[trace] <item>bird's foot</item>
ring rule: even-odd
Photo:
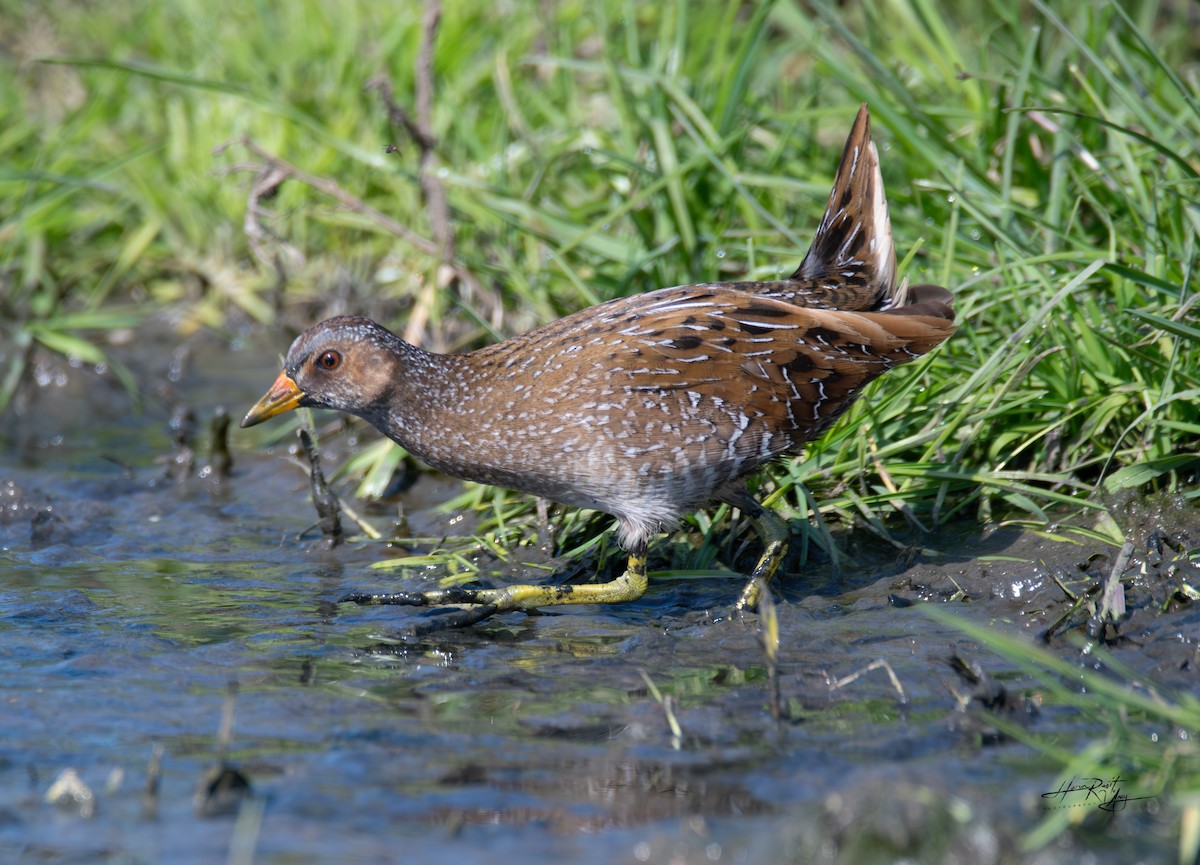
[[[779,567],[786,552],[790,535],[790,531],[785,521],[771,511],[758,506],[757,513],[749,512],[758,534],[764,545],[764,550],[757,563],[735,606],[735,614],[739,616],[750,610],[757,609],[763,593],[769,591],[769,584]]]
[[[431,608],[455,608],[408,628],[407,633],[418,636],[442,630],[471,626],[499,613],[519,610],[528,611],[547,606],[594,603],[598,604],[615,603],[637,600],[645,593],[647,582],[645,550],[641,549],[631,552],[626,572],[608,583],[577,585],[517,585],[494,589],[476,589],[457,587],[419,592],[365,593],[352,593],[342,597],[341,602],[366,606],[385,605],[413,606]]]

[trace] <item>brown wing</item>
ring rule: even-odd
[[[948,305],[940,316],[932,299],[909,316],[900,309],[878,314],[798,307],[788,303],[717,286],[696,286],[648,294],[628,327],[621,330],[627,350],[640,358],[635,389],[642,391],[692,391],[742,408],[747,417],[765,419],[773,432],[787,437],[789,447],[772,447],[778,453],[817,436],[832,424],[870,381],[892,367],[928,352],[955,331]]]

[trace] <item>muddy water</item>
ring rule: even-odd
[[[148,386],[139,412],[108,378],[53,364],[19,419],[7,419],[0,470],[0,862],[256,863],[633,863],[935,861],[1147,861],[1174,855],[1168,808],[1134,807],[1107,820],[1090,817],[1053,847],[1029,857],[1014,846],[1043,815],[1041,794],[1054,788],[1059,767],[1023,745],[988,741],[955,701],[959,685],[945,660],[953,652],[980,663],[1015,692],[1028,685],[1008,665],[905,602],[948,599],[961,586],[975,601],[954,606],[965,618],[1033,635],[1065,609],[1048,568],[1074,568],[1094,550],[1015,531],[962,528],[924,541],[929,550],[906,567],[857,538],[860,562],[836,579],[822,566],[785,576],[779,603],[781,722],[770,717],[766,665],[756,621],[728,618],[737,580],[658,581],[638,604],[510,615],[470,630],[409,641],[392,639],[409,610],[337,605],[347,591],[433,585],[428,574],[369,570],[385,553],[361,542],[329,550],[300,533],[314,522],[304,477],[266,429],[234,434],[236,471],[222,481],[204,471],[204,452],[185,480],[168,479],[170,407],[183,402],[204,422],[219,403],[236,415],[254,400],[275,373],[273,356],[200,340],[174,375],[155,351],[127,359]],[[1194,688],[1198,619],[1186,610],[1167,618],[1143,612],[1135,640],[1116,649],[1138,674],[1169,687]],[[411,519],[433,534],[448,519],[431,508],[447,485],[426,476],[406,495]],[[1100,732],[1046,706],[1031,723],[1075,749]],[[220,764],[253,794],[197,797]],[[903,704],[882,669],[837,688],[834,684],[884,658],[908,695]],[[232,725],[224,745],[219,730],[231,708]]]

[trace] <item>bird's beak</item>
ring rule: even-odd
[[[266,394],[250,409],[240,424],[241,428],[251,427],[268,419],[299,407],[303,394],[292,379],[287,375],[286,371],[282,371]]]

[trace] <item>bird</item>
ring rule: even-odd
[[[955,332],[953,294],[942,286],[898,283],[894,240],[867,105],[860,109],[845,144],[828,202],[806,255],[792,276],[777,280],[713,282],[669,287],[604,302],[477,350],[454,354],[429,353],[364,316],[340,315],[316,324],[295,339],[273,384],[240,423],[244,429],[300,406],[333,409],[361,417],[427,465],[457,478],[499,486],[574,507],[599,510],[615,517],[617,542],[629,557],[625,572],[608,582],[348,594],[346,602],[443,608],[438,627],[466,627],[498,613],[566,604],[630,602],[647,590],[647,550],[652,537],[676,527],[684,515],[717,502],[734,506],[750,519],[764,548],[734,607],[738,613],[754,609],[786,553],[789,530],[783,519],[757,502],[745,483],[762,465],[797,450],[826,432],[875,377],[931,351]]]

